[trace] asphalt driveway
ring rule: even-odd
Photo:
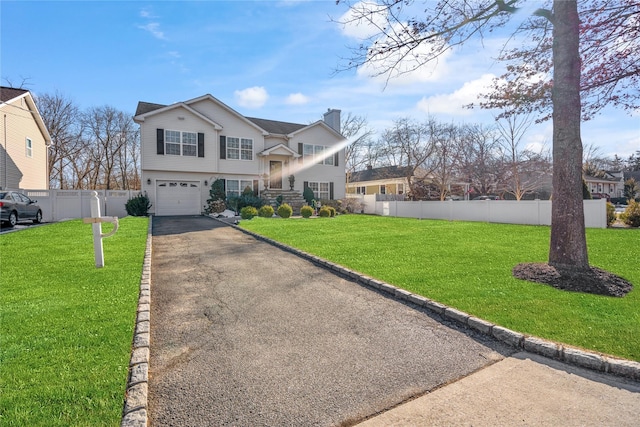
[[[331,273],[309,262],[207,217],[155,217],[153,223],[153,253],[149,390],[150,425],[157,426],[231,425],[236,426],[318,426],[349,425],[458,379],[513,354],[514,350],[484,336],[462,331],[433,319],[426,313]]]

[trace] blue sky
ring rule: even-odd
[[[477,41],[445,56],[437,65],[389,82],[370,77],[366,69],[335,72],[359,38],[367,35],[366,27],[344,27],[336,23],[347,11],[347,7],[332,0],[312,1],[208,1],[190,2],[158,1],[3,1],[0,5],[1,32],[0,69],[3,85],[22,83],[35,94],[59,92],[72,99],[82,108],[107,105],[132,114],[140,101],[168,104],[210,94],[246,116],[302,123],[318,121],[329,107],[366,117],[371,127],[379,131],[391,125],[394,119],[408,116],[422,121],[430,114],[441,120],[472,123],[493,121],[489,111],[462,109],[462,105],[472,102],[491,76],[501,74],[502,64],[492,61],[503,43],[502,38],[485,39],[482,46]],[[602,154],[627,156],[640,148],[640,113],[632,117],[622,111],[609,110],[582,126],[583,143],[600,147]],[[551,123],[545,123],[531,128],[525,140],[534,146],[551,145]]]

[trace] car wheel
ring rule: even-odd
[[[42,213],[39,209],[33,221],[34,224],[38,224],[42,222]]]
[[[18,220],[17,213],[14,211],[12,211],[9,216],[8,222],[9,227],[13,227],[17,224]]]

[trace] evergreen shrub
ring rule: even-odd
[[[128,215],[133,216],[148,216],[148,211],[152,205],[148,197],[144,194],[140,193],[139,195],[132,198],[127,201],[125,207]]]
[[[615,210],[615,206],[611,203],[607,203],[606,207],[607,217],[607,226],[609,226],[615,222],[616,218]]]
[[[632,227],[640,227],[640,203],[634,200],[630,200],[628,205],[624,212],[621,214],[621,218],[624,223]]]
[[[265,218],[271,218],[274,214],[274,210],[272,206],[267,204],[263,206],[258,210],[258,216]]]
[[[293,210],[289,204],[285,203],[284,203],[279,206],[277,210],[277,214],[282,218],[288,218],[292,216]]]
[[[314,211],[312,207],[307,205],[301,207],[300,212],[301,216],[305,218],[308,218],[312,216]]]
[[[249,220],[258,215],[258,211],[255,207],[251,206],[245,206],[240,211],[242,220],[243,219],[247,219]]]
[[[323,206],[318,212],[318,216],[320,217],[327,218],[331,216],[331,211],[329,207]]]
[[[312,203],[315,198],[315,196],[313,190],[309,187],[305,187],[304,191],[303,192],[303,197],[307,203],[308,205],[312,205]]]

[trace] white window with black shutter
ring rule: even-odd
[[[253,140],[254,139],[220,135],[220,158],[224,160],[247,160],[249,161],[253,160]]]
[[[204,149],[204,133],[184,131],[157,129],[157,155],[172,155],[192,157],[199,157],[203,158],[205,156]]]
[[[298,155],[300,153],[302,162],[306,164],[314,163],[322,165],[337,166],[339,165],[339,152],[331,153],[331,147],[311,144],[299,143],[298,146]]]

